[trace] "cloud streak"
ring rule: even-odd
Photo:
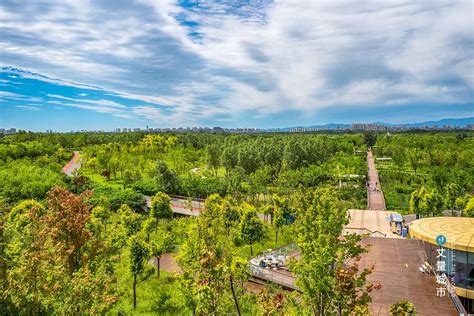
[[[468,104],[474,101],[474,74],[473,3],[469,1],[370,1],[362,3],[351,1],[324,2],[308,1],[283,1],[217,2],[209,1],[183,5],[171,0],[157,1],[142,0],[126,3],[105,1],[65,2],[50,1],[44,4],[8,2],[0,4],[0,50],[2,64],[32,71],[26,72],[9,68],[11,74],[20,71],[21,77],[92,91],[70,96],[48,93],[45,97],[50,101],[67,101],[64,105],[148,121],[160,125],[198,125],[224,122],[230,126],[242,125],[241,117],[254,113],[249,121],[266,127],[281,121],[291,112],[317,121],[322,114],[340,108],[356,110],[362,107],[376,108],[414,105],[422,113],[433,105],[442,104],[455,115],[457,104]],[[92,98],[93,90],[110,95]],[[117,98],[129,100],[123,105]]]

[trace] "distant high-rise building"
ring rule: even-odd
[[[8,129],[5,129],[3,133],[3,134],[7,135],[11,135],[16,133],[16,128],[12,128]]]
[[[353,123],[351,127],[352,130],[357,131],[385,131],[389,129],[387,126],[379,124],[372,123],[366,124],[368,123]]]

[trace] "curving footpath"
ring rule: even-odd
[[[63,167],[63,171],[66,175],[71,176],[73,176],[74,171],[75,171],[81,168],[80,158],[80,154],[78,151],[74,151],[74,154],[70,161]]]

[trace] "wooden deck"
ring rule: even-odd
[[[383,284],[380,290],[372,292],[372,302],[369,306],[372,315],[389,315],[389,309],[390,305],[403,299],[407,299],[413,302],[417,311],[417,315],[458,315],[456,310],[447,293],[445,297],[437,297],[436,288],[440,286],[435,282],[435,275],[422,275],[419,271],[419,267],[423,261],[422,253],[423,249],[419,242],[415,240],[384,238],[376,238],[368,237],[361,242],[364,244],[372,244],[371,248],[369,252],[363,255],[360,264],[360,268],[370,267],[375,263],[375,269],[368,279],[372,282]]]
[[[361,269],[375,265],[375,269],[368,279],[371,283],[380,283],[382,288],[371,293],[372,301],[369,305],[371,315],[389,315],[389,309],[391,304],[407,299],[413,302],[418,315],[438,315],[453,316],[458,314],[448,294],[444,297],[437,297],[436,289],[440,286],[436,284],[434,275],[422,275],[419,271],[419,266],[423,263],[424,257],[422,256],[423,250],[418,241],[398,238],[387,238],[367,237],[362,240],[363,245],[371,244],[370,251],[363,255],[359,265]],[[278,284],[287,289],[298,290],[294,276],[290,271],[267,269],[251,265],[252,278]]]

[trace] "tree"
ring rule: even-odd
[[[366,292],[373,289],[366,282],[366,276],[370,273],[370,269],[365,269],[360,274],[355,266],[360,254],[368,250],[358,245],[361,237],[357,235],[341,235],[343,227],[348,223],[345,209],[337,206],[337,201],[334,195],[327,187],[313,191],[307,192],[299,192],[294,195],[292,206],[295,210],[296,218],[294,225],[294,231],[296,235],[296,242],[301,254],[301,260],[290,262],[290,268],[297,276],[296,282],[302,293],[302,307],[314,315],[330,315],[334,314],[345,315],[350,313],[355,309],[367,304],[370,299]],[[347,269],[347,263],[351,261],[355,265],[351,268]]]
[[[132,236],[136,234],[141,230],[142,226],[142,221],[141,216],[133,211],[128,205],[125,204],[121,206],[122,207],[118,210],[119,216],[119,220],[121,224],[125,231],[126,236],[128,237]]]
[[[43,227],[41,219],[45,212],[44,206],[35,200],[24,200],[11,209],[5,224],[8,242],[5,246],[5,252],[10,259],[9,265],[9,269],[5,271],[6,276],[5,280],[7,285],[10,298],[15,305],[21,309],[28,310],[33,314],[41,313],[44,309],[44,303],[46,294],[44,290],[44,281],[46,274],[44,270],[45,266],[44,250],[45,236],[40,234]]]
[[[250,245],[251,256],[253,254],[253,244],[261,241],[265,236],[265,228],[263,223],[258,217],[255,208],[244,202],[241,206],[241,214],[242,214],[240,226],[240,233],[242,238],[246,243]]]
[[[103,227],[105,233],[107,233],[107,224],[108,220],[111,215],[111,213],[109,209],[105,207],[98,205],[92,209],[91,216],[91,221]]]
[[[171,170],[168,167],[165,163],[160,160],[159,159],[156,163],[155,179],[157,186],[160,190],[170,194],[175,192],[178,184],[176,174]]]
[[[144,220],[146,221],[143,221],[142,230],[142,231],[145,235],[146,236],[145,239],[146,242],[149,242],[150,238],[150,234],[154,231],[155,231],[155,225],[156,221],[152,218],[150,217]]]
[[[240,218],[240,214],[236,204],[236,202],[232,197],[228,196],[223,199],[222,198],[221,210],[224,221],[224,224],[227,236],[231,235],[230,234],[231,228],[239,224]]]
[[[123,187],[124,189],[128,186],[132,184],[135,180],[135,178],[133,174],[130,170],[126,170],[123,175]]]
[[[443,210],[443,202],[441,196],[436,189],[428,189],[423,186],[421,188],[412,192],[410,200],[410,211],[418,215],[429,216],[437,216],[441,214]]]
[[[283,227],[286,222],[285,216],[289,214],[289,207],[288,200],[284,198],[277,195],[273,195],[273,225],[275,229],[275,243],[279,242],[278,241],[278,236],[279,230]]]
[[[9,296],[18,309],[20,314],[102,314],[116,301],[113,271],[110,260],[110,248],[91,228],[91,206],[90,201],[91,191],[76,195],[62,188],[55,187],[47,193],[46,208],[34,201],[26,201],[21,203],[10,212],[7,227],[8,240],[7,253],[11,260],[7,275]]]
[[[270,222],[270,224],[274,224],[272,222],[274,214],[274,209],[273,205],[266,205],[262,208],[262,212],[264,216],[265,222]]]
[[[474,217],[474,197],[470,197],[470,198],[465,207],[463,211],[463,215],[466,217]]]
[[[222,165],[226,168],[226,172],[228,176],[229,174],[231,169],[235,168],[237,164],[237,153],[234,147],[230,146],[230,147],[225,146],[223,150],[221,156],[221,161]]]
[[[374,132],[368,131],[369,132],[365,132],[363,138],[364,136],[364,143],[365,143],[367,147],[373,147],[375,144],[377,140],[377,136]]]
[[[446,185],[444,189],[444,197],[443,201],[445,210],[449,210],[454,211],[456,207],[456,199],[462,194],[460,186],[456,183],[451,182]]]
[[[193,200],[191,197],[187,197],[189,198],[186,198],[185,203],[185,205],[192,213],[194,209]]]
[[[65,259],[68,269],[70,273],[76,272],[81,266],[81,250],[91,236],[91,232],[87,229],[86,224],[90,221],[91,211],[91,206],[86,201],[93,195],[90,191],[77,196],[61,188],[57,187],[51,190],[48,194],[48,211],[44,216],[44,220],[47,224],[45,233],[49,235],[53,244],[55,245],[54,250],[56,257]]]
[[[416,311],[414,305],[410,301],[406,300],[402,300],[402,301],[395,303],[390,306],[390,315],[397,316],[412,316],[416,315]]]
[[[267,287],[263,287],[258,295],[257,300],[260,306],[262,313],[262,315],[267,316],[279,315],[283,315],[283,309],[285,305],[285,296],[283,292],[271,293]]]
[[[204,208],[194,225],[189,228],[188,236],[185,243],[180,249],[179,262],[184,271],[182,280],[188,285],[182,291],[188,305],[195,313],[208,314],[224,314],[229,312],[229,305],[233,300],[236,311],[240,316],[240,309],[238,301],[238,296],[243,290],[236,280],[245,281],[249,275],[244,273],[248,268],[246,262],[242,263],[232,251],[230,246],[231,240],[226,231],[223,200],[218,194],[213,194],[206,199]]]
[[[414,172],[416,173],[420,164],[419,153],[417,149],[415,148],[411,149],[408,149],[407,152],[407,156],[410,164]]]
[[[409,205],[410,212],[417,215],[417,219],[418,218],[419,212],[419,207],[420,199],[419,190],[415,190],[411,193]]]
[[[151,244],[150,248],[151,256],[155,258],[158,278],[160,277],[160,260],[162,255],[169,252],[173,251],[174,247],[175,247],[174,243],[174,239],[172,235],[169,233],[165,233],[160,239],[152,241]]]
[[[133,307],[135,310],[137,303],[137,296],[136,292],[137,280],[138,276],[144,271],[144,265],[148,258],[149,251],[145,245],[138,236],[132,236],[129,241],[130,247],[130,270],[133,276]]]
[[[155,219],[155,232],[157,231],[158,219],[171,218],[173,214],[170,203],[171,203],[171,198],[166,194],[162,192],[159,192],[151,199],[150,216]]]
[[[216,145],[209,145],[207,149],[207,153],[208,165],[209,167],[213,172],[216,177],[217,174],[217,170],[219,166],[220,160],[220,151],[219,147]]]

